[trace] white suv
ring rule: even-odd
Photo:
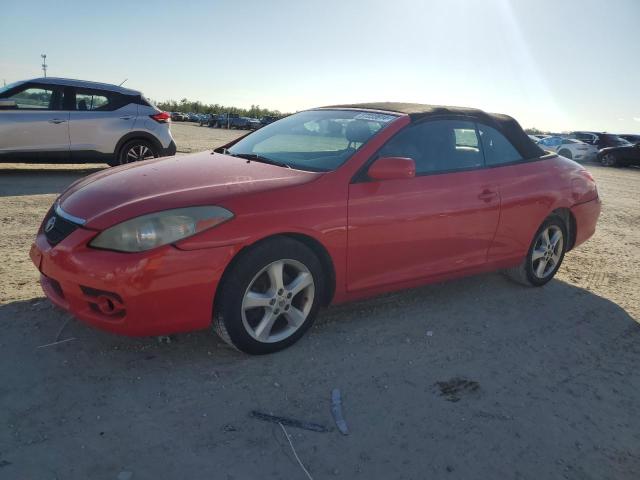
[[[0,161],[32,160],[50,162],[105,162],[113,166],[150,158],[174,155],[177,149],[170,131],[170,115],[151,104],[140,92],[114,85],[60,78],[40,78],[13,83],[0,89]]]

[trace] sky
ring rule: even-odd
[[[141,90],[154,101],[187,99],[245,107],[254,104],[286,112],[330,104],[375,101],[398,101],[473,107],[513,115],[523,126],[555,131],[592,130],[640,134],[640,0],[334,0],[152,1],[32,0],[27,4],[11,0],[3,5],[0,20],[0,83],[42,76],[40,53],[47,53],[48,75],[120,84],[126,78],[125,86]]]

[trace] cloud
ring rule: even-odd
[[[637,122],[640,122],[640,117],[633,117],[633,120]]]

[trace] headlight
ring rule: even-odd
[[[118,224],[103,231],[89,245],[93,247],[126,252],[141,252],[178,241],[213,227],[233,218],[233,214],[224,208],[216,206],[200,206],[168,210],[141,216]]]

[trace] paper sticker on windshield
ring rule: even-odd
[[[366,112],[368,113],[361,113],[354,117],[355,120],[360,120],[377,122],[381,122],[385,123],[393,120],[397,117],[393,115],[382,114],[378,113],[372,113]]]

